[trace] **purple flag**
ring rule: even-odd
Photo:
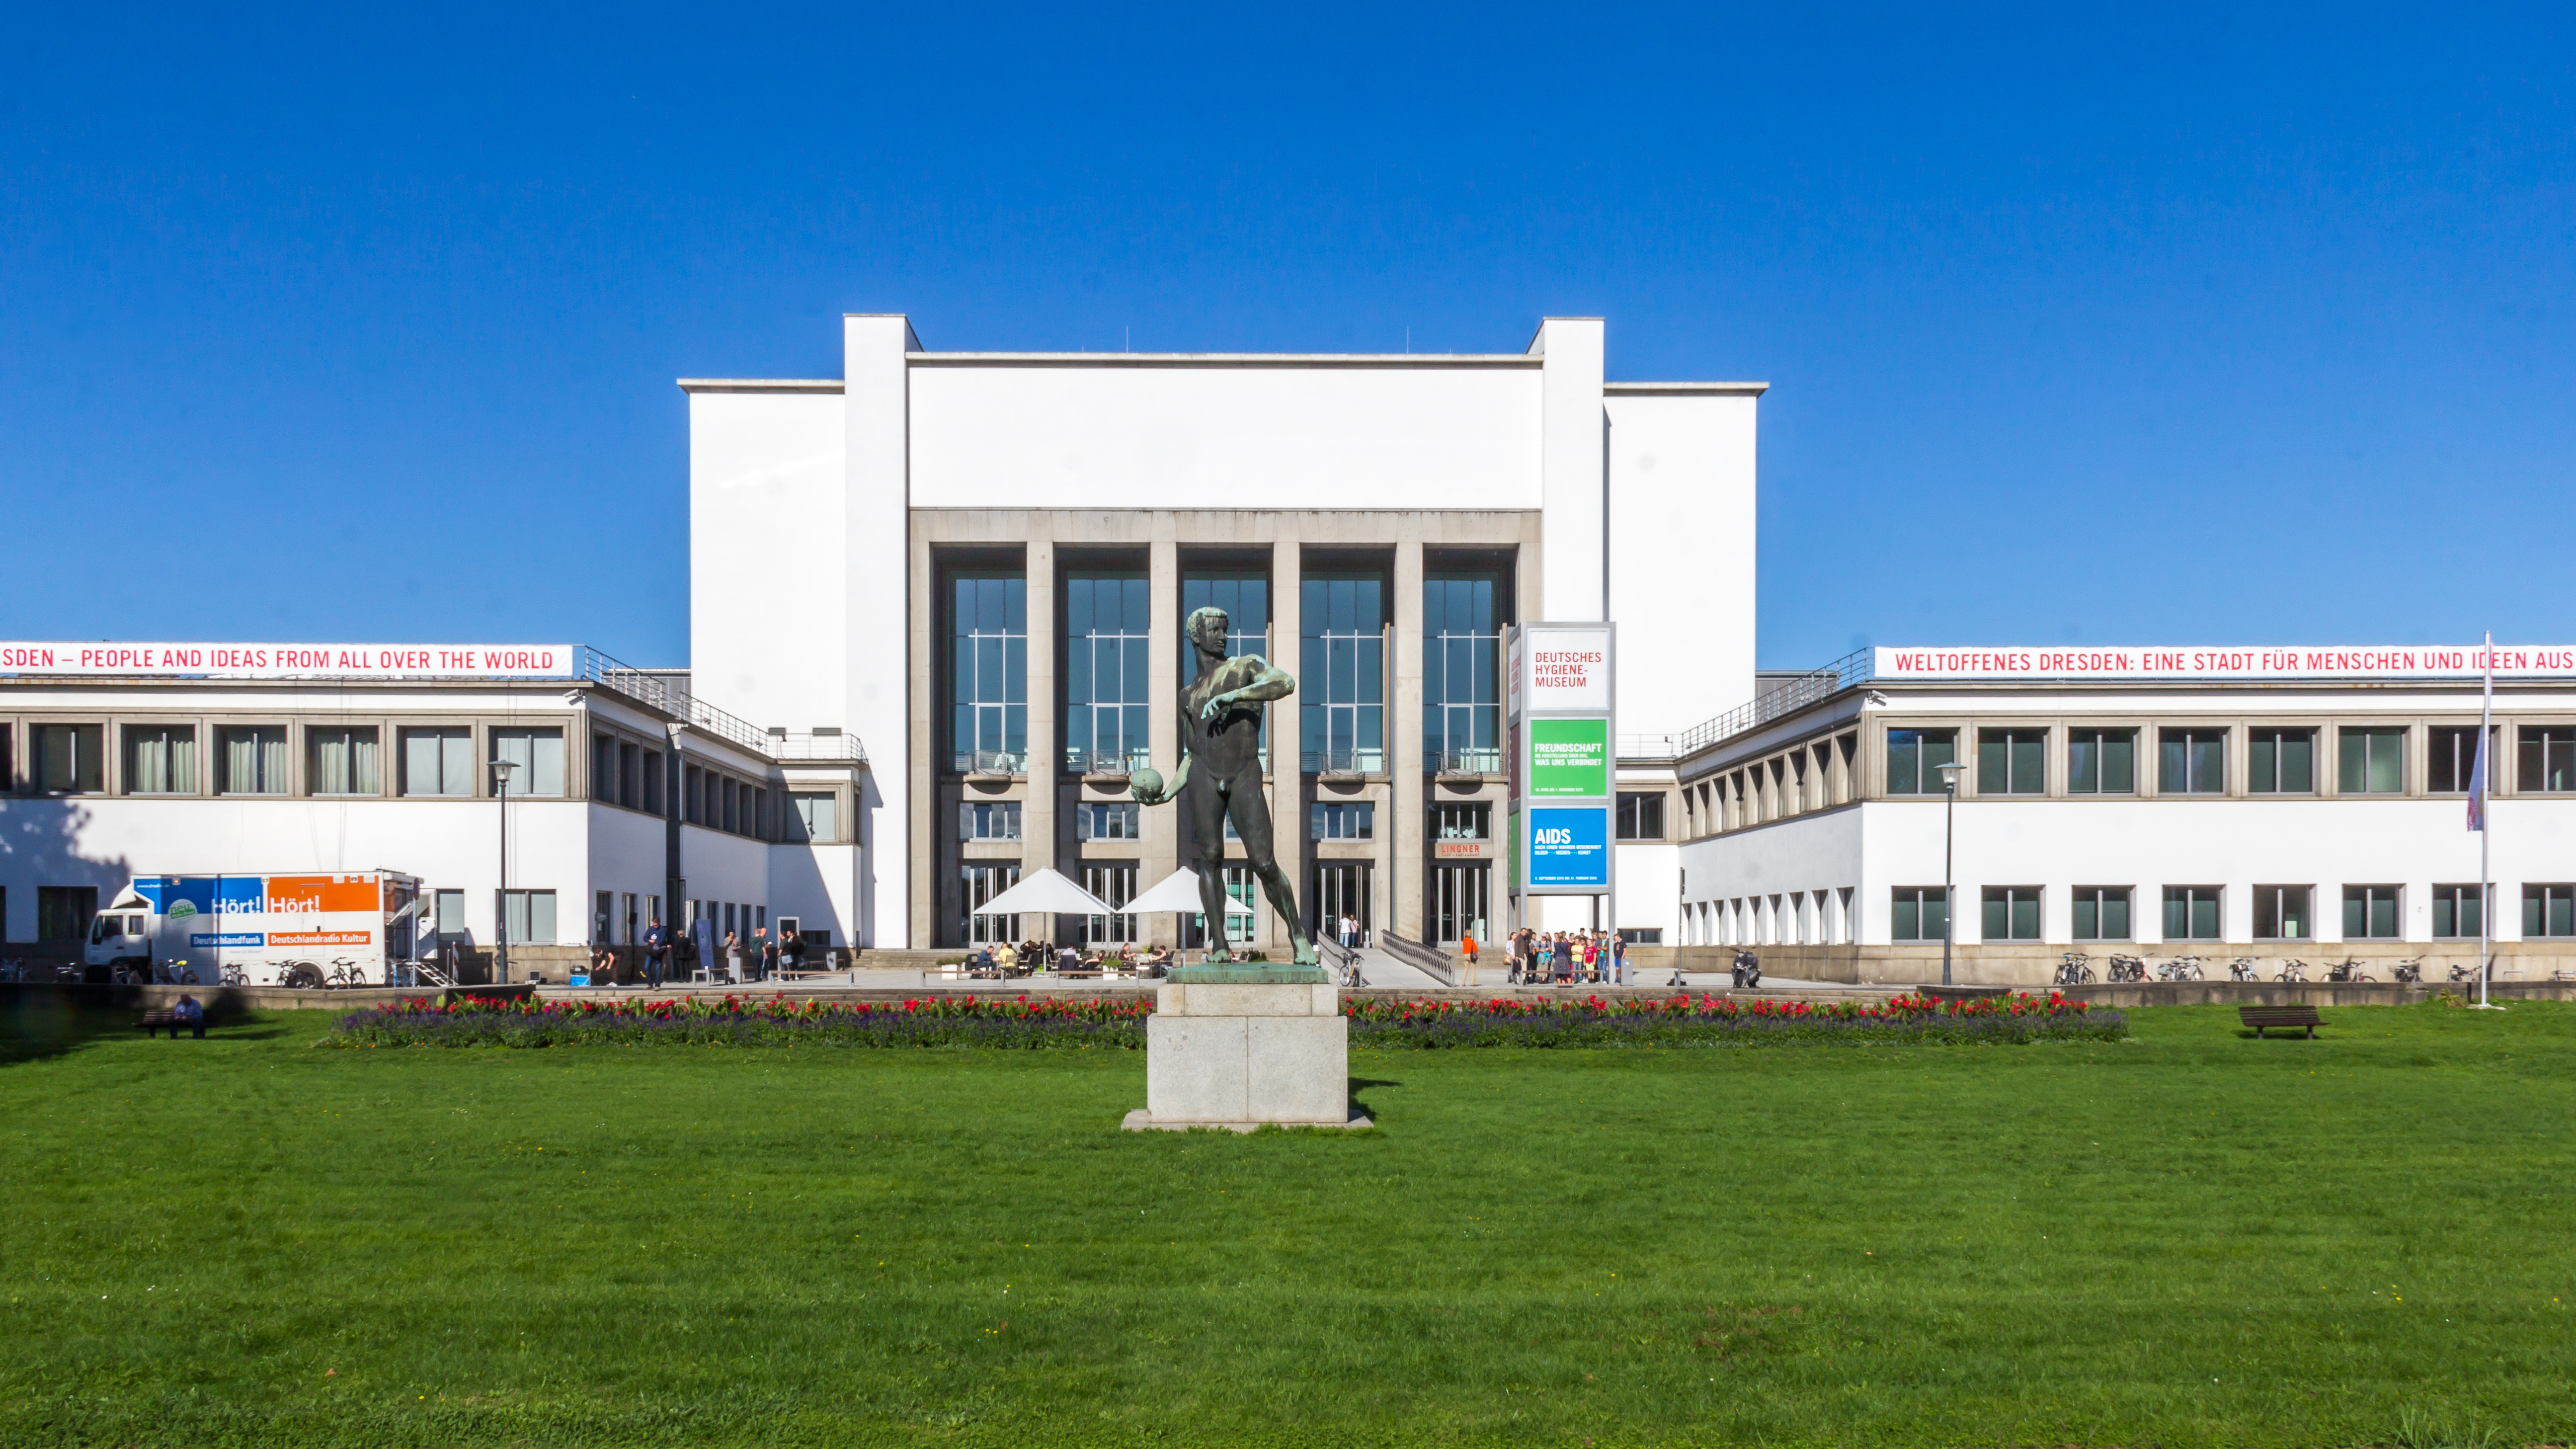
[[[2485,824],[2483,810],[2487,789],[2488,767],[2488,731],[2483,729],[2479,733],[2478,742],[2468,788],[2467,813],[2467,831],[2482,832]]]

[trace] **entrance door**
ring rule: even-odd
[[[1447,946],[1459,943],[1467,933],[1474,933],[1481,945],[1489,939],[1490,889],[1490,867],[1483,863],[1437,865],[1433,872],[1430,916],[1436,942]]]
[[[1346,914],[1356,919],[1364,940],[1372,931],[1372,861],[1320,860],[1314,863],[1313,886],[1309,896],[1314,912],[1313,931],[1319,936],[1336,939],[1340,920]]]

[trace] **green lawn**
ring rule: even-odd
[[[2406,1415],[2500,1443],[2565,1442],[2576,1427],[2576,1007],[2525,1003],[2494,1014],[2439,1007],[2332,1010],[2321,1040],[2249,1040],[2224,1009],[2135,1011],[2129,1043],[2048,1047],[1361,1053],[1352,1071],[1376,1133],[1170,1136],[1115,1130],[1144,1089],[1141,1054],[582,1049],[313,1051],[323,1014],[265,1016],[201,1042],[21,1038],[0,1069],[0,1173],[10,1211],[0,1267],[0,1444],[1201,1444],[1687,1443],[2337,1445],[2397,1442]]]

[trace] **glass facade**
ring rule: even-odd
[[[1493,775],[1502,771],[1500,677],[1501,640],[1500,583],[1494,574],[1428,576],[1424,585],[1424,759],[1429,770]]]
[[[1148,765],[1149,587],[1143,573],[1070,575],[1064,583],[1063,624],[1064,768],[1071,773],[1123,775]]]
[[[1384,592],[1382,578],[1373,575],[1309,576],[1301,584],[1301,769],[1310,774],[1377,774],[1385,772],[1384,723]]]
[[[953,575],[950,620],[950,715],[953,768],[960,772],[1020,774],[1026,771],[1027,697],[1026,580],[1022,574],[960,573]]]

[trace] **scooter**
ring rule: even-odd
[[[1758,987],[1761,979],[1761,967],[1757,955],[1749,950],[1738,950],[1731,971],[1731,979],[1735,989],[1746,989]]]

